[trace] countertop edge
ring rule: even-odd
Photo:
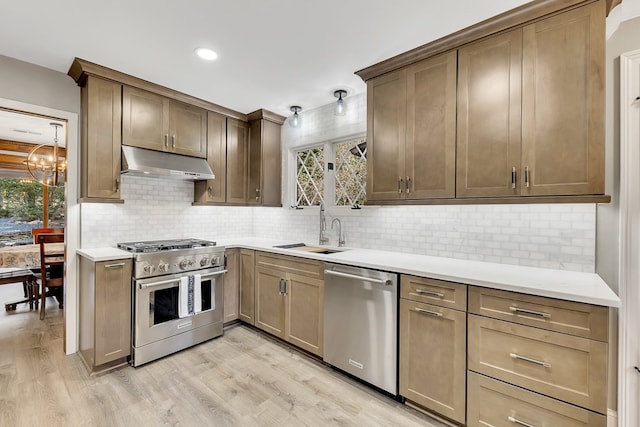
[[[621,307],[621,300],[597,273],[589,273],[547,269],[532,267],[443,258],[441,262],[471,269],[475,266],[479,266],[485,271],[476,275],[470,274],[455,274],[427,268],[418,269],[404,267],[391,262],[386,263],[378,261],[370,262],[352,258],[354,254],[362,255],[368,252],[379,256],[383,251],[354,248],[335,248],[327,246],[328,249],[337,249],[345,251],[326,255],[272,247],[274,246],[293,242],[271,241],[256,242],[251,239],[225,239],[224,246],[228,249],[237,248],[255,250],[346,265],[350,265],[430,278],[507,291],[616,308]],[[508,270],[511,274],[521,272],[525,275],[536,276],[530,282],[540,281],[536,285],[488,279],[487,270],[491,269]],[[416,260],[422,258],[429,262],[437,258],[405,253],[401,254]],[[565,289],[567,281],[582,281],[586,284]],[[397,253],[388,252],[390,258]],[[553,282],[539,285],[545,281]]]
[[[121,259],[130,259],[134,257],[132,253],[115,248],[108,247],[99,248],[77,249],[76,252],[77,254],[94,262],[109,261]]]

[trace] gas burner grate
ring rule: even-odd
[[[146,253],[163,251],[181,249],[189,249],[199,247],[207,247],[216,246],[216,242],[198,239],[176,239],[174,240],[166,240],[148,241],[136,242],[118,243],[117,247],[124,250],[135,253]]]

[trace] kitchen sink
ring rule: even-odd
[[[297,251],[313,253],[318,254],[331,254],[341,252],[348,250],[349,249],[333,249],[320,246],[309,246],[303,243],[296,243],[290,244],[273,246],[274,248],[287,249],[297,250]]]

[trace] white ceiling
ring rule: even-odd
[[[306,110],[334,102],[333,91],[341,87],[352,94],[363,92],[366,86],[353,72],[528,2],[524,0],[398,0],[394,1],[348,0],[234,0],[126,0],[98,1],[94,0],[22,1],[3,2],[0,32],[0,54],[66,73],[75,56],[246,113],[263,108],[288,116],[290,105],[300,105]],[[194,49],[201,46],[213,48],[219,55],[218,61],[205,62],[194,56]]]
[[[53,145],[55,135],[55,127],[50,123],[57,123],[63,125],[58,130],[58,145],[62,146],[66,145],[66,123],[58,120],[54,120],[38,116],[19,113],[0,109],[0,139],[12,141],[25,142],[36,144],[40,144]]]

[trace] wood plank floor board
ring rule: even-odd
[[[125,366],[109,372],[90,376],[78,355],[64,356],[62,339],[63,313],[52,299],[47,305],[45,321],[40,321],[38,312],[22,305],[14,312],[0,312],[0,426],[25,427],[89,426],[128,427],[167,426],[266,427],[308,427],[361,426],[444,427],[438,421],[391,399],[312,358],[252,328],[237,326],[226,330],[223,336],[137,368]],[[0,304],[22,297],[22,284],[0,286]]]

